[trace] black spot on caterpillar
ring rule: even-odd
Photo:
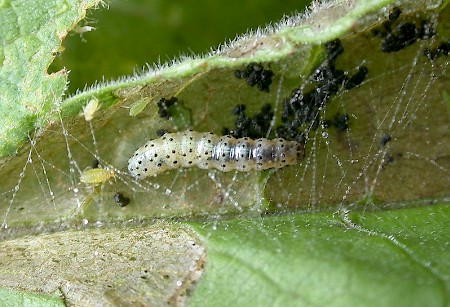
[[[128,169],[131,175],[137,179],[141,179],[150,176],[155,176],[164,171],[181,167],[189,167],[196,166],[203,169],[213,168],[226,172],[234,170],[243,171],[259,170],[282,167],[296,164],[304,158],[304,149],[303,144],[293,141],[289,141],[279,138],[271,140],[262,138],[254,140],[247,137],[237,139],[229,135],[220,136],[207,132],[197,132],[190,130],[183,132],[166,134],[162,137],[148,142],[134,153],[128,162]]]

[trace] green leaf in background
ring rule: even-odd
[[[15,20],[0,19],[2,54],[4,60],[0,72],[4,134],[0,135],[1,154],[0,212],[4,224],[0,232],[0,287],[31,291],[30,301],[37,292],[50,294],[70,305],[116,304],[173,305],[303,305],[441,306],[449,304],[449,204],[450,169],[449,114],[443,91],[450,88],[448,79],[449,9],[447,2],[421,1],[339,1],[313,5],[306,16],[287,17],[278,25],[249,33],[201,57],[184,57],[117,81],[93,85],[82,93],[75,90],[95,80],[114,78],[168,53],[169,58],[190,48],[199,53],[233,36],[242,20],[255,27],[270,20],[257,19],[270,10],[274,19],[301,7],[281,7],[279,2],[259,2],[257,8],[246,2],[227,2],[224,8],[192,1],[183,6],[155,1],[113,2],[110,10],[98,10],[76,26],[91,4],[63,5],[56,1],[24,6],[20,0],[0,3],[0,15],[10,18],[22,10],[36,10],[36,14],[24,14],[28,18],[42,18],[38,12],[51,12],[41,22],[52,42],[38,39],[40,31],[20,30],[17,39],[7,40],[12,24],[19,28],[25,17]],[[303,115],[312,113],[296,129],[306,137],[306,158],[297,165],[263,172],[229,173],[192,168],[164,172],[157,177],[136,182],[127,172],[127,161],[133,152],[161,130],[176,132],[190,128],[220,134],[224,128],[236,129],[236,106],[245,105],[245,115],[254,119],[268,114],[269,130],[257,136],[278,136]],[[262,90],[235,76],[250,68],[274,73],[271,85]],[[214,26],[225,31],[214,42],[202,43]],[[70,70],[70,95],[62,96],[66,80],[61,68]],[[161,102],[176,97],[177,102],[165,110],[170,116],[161,116]],[[24,292],[19,292],[4,304],[24,304]],[[56,8],[67,8],[68,19],[59,25]],[[45,72],[56,52],[66,50],[52,65],[50,76]],[[22,33],[29,34],[31,43],[18,48]],[[295,116],[287,111],[294,103],[303,104]],[[61,48],[60,39],[72,28],[74,32]],[[10,57],[10,50],[23,51],[28,57]],[[232,27],[219,23],[210,27],[214,21],[232,20]],[[172,220],[189,220],[191,229]],[[115,201],[118,196],[129,199],[128,205]],[[83,180],[93,173],[99,175],[91,180]],[[207,17],[199,8],[212,12]],[[197,20],[186,23],[187,15]],[[320,98],[305,101],[298,97]],[[15,82],[11,88],[4,80]]]
[[[68,36],[63,43],[65,51],[57,57],[50,70],[57,71],[66,66],[70,71],[69,93],[101,80],[108,80],[131,74],[138,68],[145,67],[146,64],[170,62],[171,60],[184,54],[191,55],[205,53],[241,33],[245,33],[249,29],[254,29],[279,20],[285,15],[296,11],[301,12],[310,1],[287,0],[281,5],[274,0],[244,1],[233,0],[226,3],[211,1],[201,1],[189,0],[182,3],[166,1],[114,1],[109,4],[109,9],[93,11],[87,18],[81,22],[80,26],[95,27],[95,31],[90,31],[82,34],[82,40],[77,32]]]

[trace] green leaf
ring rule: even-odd
[[[49,76],[46,71],[61,44],[62,39],[75,24],[85,16],[86,9],[96,4],[99,0],[83,1],[13,1],[5,0],[0,2],[0,36],[2,43],[0,54],[0,112],[2,116],[0,120],[0,156],[11,155],[16,153],[18,147],[22,145],[34,128],[43,126],[51,111],[55,109],[56,103],[63,95],[67,80],[64,70]]]
[[[265,218],[261,219],[225,221],[206,225],[193,225],[196,230],[204,235],[208,253],[206,270],[190,301],[190,306],[288,306],[355,306],[363,304],[367,306],[447,306],[450,299],[450,265],[448,251],[448,244],[450,237],[450,205],[437,206],[403,210],[367,213],[349,213],[343,211],[338,214],[318,213]]]
[[[0,306],[28,306],[33,307],[44,306],[48,307],[53,306],[65,306],[63,300],[59,297],[40,294],[34,294],[27,291],[17,291],[5,288],[0,288]]]

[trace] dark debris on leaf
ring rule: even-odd
[[[269,92],[269,88],[272,83],[274,73],[270,70],[264,68],[261,64],[255,63],[251,63],[243,70],[236,70],[234,73],[235,77],[241,79],[245,79],[248,85],[252,86],[256,86],[260,91]]]
[[[337,39],[325,44],[325,49],[327,52],[325,61],[316,69],[311,78],[315,83],[314,87],[306,92],[303,88],[297,88],[293,90],[291,96],[283,101],[281,117],[282,123],[276,130],[276,136],[288,139],[295,139],[300,136],[304,138],[305,131],[316,130],[323,122],[321,118],[321,110],[325,105],[329,98],[338,93],[342,86],[343,88],[350,89],[362,83],[366,78],[368,71],[367,67],[363,66],[359,67],[357,72],[348,78],[348,73],[342,70],[336,69],[335,64],[338,55],[344,51],[341,40]],[[344,130],[348,129],[348,115],[346,114],[338,118],[333,119],[333,125],[340,130]]]
[[[361,67],[358,67],[358,71],[353,75],[346,80],[344,80],[343,85],[346,90],[349,90],[360,85],[365,79],[367,75],[368,71],[367,67],[363,66],[359,66]]]
[[[448,56],[450,52],[450,40],[446,41],[442,41],[437,47],[430,49],[429,48],[425,49],[424,54],[429,60],[434,60],[438,58],[443,55],[446,56]]]
[[[427,40],[434,36],[436,32],[434,23],[427,19],[407,21],[400,21],[401,10],[398,7],[394,7],[389,15],[388,20],[384,21],[381,26],[372,30],[372,35],[381,37],[381,42],[380,47],[381,51],[388,53],[397,52],[413,44],[418,40]]]
[[[170,119],[170,118],[172,115],[171,111],[168,109],[172,106],[175,105],[178,100],[176,97],[172,97],[168,99],[164,98],[159,99],[161,100],[157,103],[158,109],[158,113],[161,118]]]
[[[248,117],[245,113],[245,105],[237,105],[233,110],[233,114],[237,116],[234,123],[236,127],[231,130],[225,127],[222,130],[222,134],[225,135],[229,134],[233,136],[238,138],[243,137],[258,138],[266,136],[270,128],[270,124],[274,114],[271,108],[272,108],[270,104],[266,104],[261,107],[260,112],[256,113],[253,117]]]
[[[98,159],[97,158],[95,159],[91,162],[91,168],[94,169],[99,168],[100,163]]]
[[[397,20],[400,16],[402,12],[400,8],[398,7],[393,7],[390,13],[389,12],[389,17],[388,17],[390,21],[394,21]]]
[[[339,131],[344,131],[348,130],[349,126],[349,122],[348,124],[349,119],[349,115],[347,114],[342,114],[338,113],[330,119],[324,121],[324,127],[328,128],[330,127],[334,127]]]
[[[275,136],[283,138],[287,140],[295,140],[299,142],[305,142],[308,131],[315,130],[322,124],[326,125],[321,118],[321,111],[330,97],[336,94],[343,88],[348,90],[361,84],[365,79],[368,73],[367,67],[361,65],[358,69],[357,72],[350,76],[347,72],[336,68],[336,60],[344,51],[341,41],[337,39],[326,43],[325,42],[324,47],[326,52],[324,60],[310,76],[311,85],[306,88],[299,87],[292,90],[290,97],[284,99],[281,108],[281,123],[274,129]],[[271,131],[271,124],[274,114],[270,104],[264,105],[258,113],[251,117],[247,116],[245,105],[240,104],[233,109],[233,113],[236,117],[235,121],[235,125],[231,130],[227,127],[223,128],[222,134],[230,134],[236,137],[242,137],[246,136],[254,138],[266,137]],[[348,114],[340,115],[339,113],[329,124],[341,131],[348,130]],[[247,67],[246,71],[236,71],[235,74],[237,78],[243,78],[247,76],[249,72],[261,71],[264,69],[256,64]]]
[[[391,141],[391,136],[388,134],[386,133],[382,135],[380,140],[380,144],[381,146],[385,146],[387,143]]]
[[[113,197],[114,201],[120,206],[123,207],[127,206],[130,202],[130,198],[129,198],[125,196],[120,192],[116,192]]]

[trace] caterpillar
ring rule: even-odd
[[[219,136],[209,132],[197,132],[189,130],[184,132],[174,133],[167,133],[160,138],[149,141],[143,146],[136,150],[132,157],[128,161],[128,168],[130,175],[137,179],[142,179],[149,176],[155,176],[167,170],[182,167],[189,167],[196,166],[202,169],[208,169],[213,168],[225,172],[234,170],[243,171],[261,170],[273,168],[281,168],[288,165],[294,165],[304,158],[304,148],[303,144],[278,138],[271,140],[263,138],[253,140],[247,137],[237,139],[229,135]]]

